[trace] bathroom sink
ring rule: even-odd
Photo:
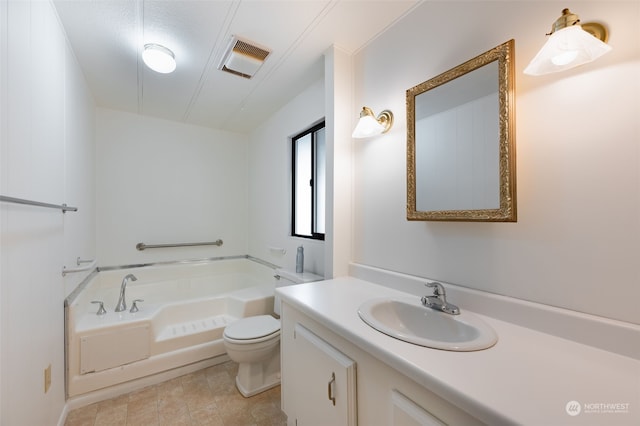
[[[378,331],[400,340],[426,347],[452,351],[473,351],[486,349],[494,345],[498,339],[494,330],[478,316],[464,310],[458,315],[452,315],[422,306],[419,296],[411,298],[381,298],[368,300],[359,307],[358,312],[361,319],[367,324]]]

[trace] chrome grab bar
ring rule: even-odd
[[[10,203],[28,205],[42,207],[60,209],[64,214],[68,211],[76,211],[79,209],[76,207],[71,207],[64,204],[59,205],[29,200],[12,197],[0,195],[0,202],[8,202]]]
[[[76,268],[68,268],[64,265],[62,271],[62,277],[66,276],[66,274],[71,273],[81,272],[93,269],[96,265],[96,259],[89,261],[81,261],[85,263],[87,262],[91,262],[91,264],[90,265]],[[78,262],[81,262],[78,257]]]
[[[224,242],[220,239],[213,242],[182,243],[172,244],[164,244],[148,245],[141,242],[136,245],[136,249],[140,251],[151,248],[161,248],[180,247],[195,246],[210,245],[221,246]]]

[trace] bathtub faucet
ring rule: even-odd
[[[127,307],[126,308],[125,293],[127,284],[129,279],[136,282],[137,278],[132,274],[127,274],[124,278],[122,282],[120,292],[119,299],[117,305],[114,312],[118,312],[125,311]]]

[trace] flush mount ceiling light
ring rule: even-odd
[[[373,111],[369,108],[365,106],[362,109],[358,123],[352,134],[352,138],[365,138],[385,133],[392,127],[393,121],[393,113],[389,110],[384,110],[376,117]]]
[[[557,19],[553,25],[552,30],[547,41],[523,72],[527,74],[536,76],[566,70],[593,61],[613,49],[606,43],[608,36],[606,28],[598,23],[585,23],[581,25],[579,17],[568,9],[563,9],[561,17]]]
[[[156,72],[165,74],[173,72],[176,68],[175,56],[171,50],[159,44],[145,44],[143,53],[142,55],[144,63],[150,68]]]
[[[218,68],[223,71],[249,79],[253,77],[271,52],[265,48],[259,47],[255,43],[232,36]]]

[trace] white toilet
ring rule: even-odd
[[[267,390],[280,384],[280,321],[270,315],[261,315],[239,319],[225,328],[223,335],[224,343],[228,356],[240,365],[236,379],[236,385],[242,396],[249,397]],[[276,287],[285,286],[321,280],[324,278],[308,272],[298,273],[278,269],[275,276],[276,280]],[[274,311],[279,317],[280,311],[280,301],[277,295],[274,299]]]

